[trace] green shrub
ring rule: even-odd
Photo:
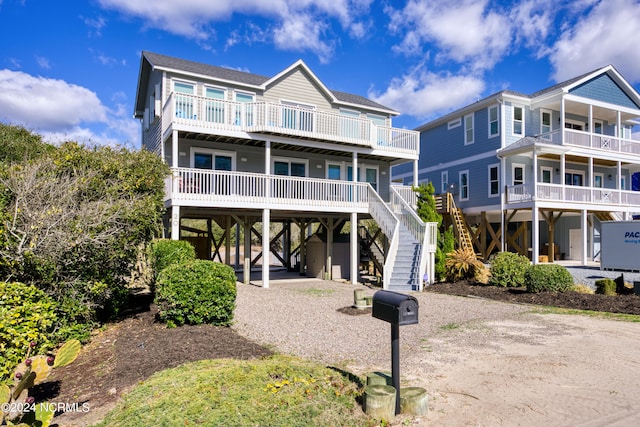
[[[601,279],[595,282],[596,290],[595,294],[601,294],[606,295],[613,296],[617,295],[616,289],[617,285],[615,281],[609,278]]]
[[[525,284],[528,292],[536,293],[545,291],[558,292],[563,292],[573,290],[573,278],[567,269],[560,265],[556,264],[538,264],[530,266],[525,274]]]
[[[234,270],[226,265],[204,260],[197,260],[182,264],[172,264],[160,272],[156,285],[156,294],[155,301],[159,308],[159,318],[170,326],[179,326],[185,324],[197,324],[208,323],[218,325],[228,325],[232,322],[236,295],[236,278]]]
[[[183,264],[196,260],[196,254],[193,245],[187,241],[181,240],[157,239],[152,241],[150,246],[152,269],[153,267],[154,277],[158,277],[159,273],[165,268],[173,264]]]
[[[530,261],[524,256],[510,252],[500,252],[494,256],[490,266],[491,276],[489,281],[489,285],[505,287],[519,287],[525,285],[525,274],[530,266]]]
[[[12,283],[0,282],[0,356],[0,383],[4,382],[9,379],[15,366],[23,360],[31,342],[37,343],[31,351],[43,353],[52,348],[53,344],[49,340],[56,318],[56,304],[44,292],[33,286],[19,283]]]

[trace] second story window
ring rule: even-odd
[[[544,135],[545,139],[549,139],[549,135],[545,135],[552,131],[551,119],[552,115],[550,111],[546,110],[541,110],[541,122],[540,133]]]
[[[286,101],[281,101],[282,106],[282,126],[289,129],[302,130],[300,131],[312,132],[314,125],[313,119],[314,113],[314,108],[313,106]]]
[[[494,137],[499,135],[499,114],[498,105],[489,107],[488,114],[489,138]]]
[[[522,107],[514,106],[513,109],[513,135],[524,136],[524,112]]]
[[[253,109],[254,95],[249,93],[236,92],[235,95],[236,107],[236,111],[235,124],[237,125],[252,126],[254,123],[253,113]]]
[[[490,165],[488,169],[488,175],[489,197],[493,197],[498,196],[500,191],[499,186],[499,165]]]
[[[181,118],[194,118],[193,96],[195,92],[194,89],[194,85],[190,83],[180,82],[174,82],[175,101],[176,117]]]
[[[441,174],[441,193],[443,194],[448,192],[449,190],[448,175],[448,171],[442,171]]]
[[[465,140],[465,145],[474,143],[474,118],[473,114],[471,114],[464,117]]]
[[[340,135],[349,138],[361,138],[360,131],[361,127],[361,123],[359,119],[360,115],[358,111],[342,109],[340,111]]]
[[[461,171],[459,174],[459,199],[462,200],[468,200],[469,198],[469,171]]]
[[[205,106],[205,120],[209,122],[218,123],[225,123],[226,116],[225,111],[226,111],[224,102],[225,98],[225,91],[222,89],[206,87],[205,92],[205,97],[207,98]]]
[[[513,185],[521,185],[525,183],[525,169],[524,165],[514,164],[513,167]]]

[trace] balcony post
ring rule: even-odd
[[[586,267],[587,263],[587,256],[588,258],[587,252],[588,248],[587,243],[588,243],[587,238],[588,231],[587,214],[588,210],[584,209],[581,212],[581,223],[582,239],[581,264]]]
[[[262,288],[269,288],[270,252],[270,209],[266,208],[268,209],[263,209],[262,222]]]
[[[539,260],[539,211],[536,205],[533,206],[532,213],[532,260],[531,260],[533,264],[538,264]]]
[[[352,212],[350,222],[350,252],[351,260],[350,264],[351,274],[351,284],[358,284],[359,259],[358,236],[358,217],[356,212]]]
[[[593,105],[589,103],[588,118],[588,129],[587,129],[589,133],[589,147],[593,148],[593,132],[594,128],[593,115]]]
[[[537,171],[538,167],[537,162],[538,158],[536,149],[534,147],[533,152],[532,166],[533,170],[532,172],[533,180],[532,178],[533,184],[533,193],[532,195],[534,203],[537,197],[537,188],[538,182]]]
[[[251,264],[251,222],[249,217],[245,217],[244,222],[244,253],[243,276],[243,283],[247,285],[250,284]]]
[[[171,210],[172,214],[171,221],[171,240],[179,240],[180,236],[180,206],[176,205],[173,205]]]

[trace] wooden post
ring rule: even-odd
[[[395,417],[396,397],[396,391],[393,386],[377,384],[366,386],[364,390],[365,398],[365,413],[374,418],[384,420],[388,422],[393,421]]]
[[[418,415],[427,415],[428,411],[428,396],[426,390],[420,387],[407,387],[400,390],[400,398],[401,412],[405,414]]]

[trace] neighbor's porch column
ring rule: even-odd
[[[262,288],[269,288],[270,247],[270,209],[266,208],[263,209],[262,222]],[[269,177],[271,173],[271,140],[265,140],[265,165],[266,185],[265,192],[266,200],[269,200],[271,184]]]
[[[538,158],[536,149],[534,147],[532,154],[532,169],[533,193],[532,197],[533,195],[534,204],[537,197],[538,177],[537,178],[538,162]]]
[[[535,203],[532,209],[532,260],[531,260],[533,264],[538,264],[539,258],[539,211]]]
[[[416,187],[419,185],[419,174],[418,169],[419,165],[418,164],[418,160],[414,160],[413,165],[413,186]]]
[[[505,204],[508,202],[507,197],[506,172],[506,158],[502,157],[500,160],[500,186],[503,190],[501,196],[501,234],[500,238],[501,242],[501,246],[500,250],[505,252],[505,226],[506,228],[505,219]]]
[[[172,133],[172,163],[171,167],[173,168],[177,168],[178,166],[179,151],[178,142],[178,131],[174,130]]]
[[[179,240],[180,236],[180,205],[173,205],[171,210],[172,214],[171,221],[171,240]]]
[[[350,276],[352,285],[358,284],[359,257],[358,236],[358,215],[356,212],[352,212],[350,222],[350,253],[351,257],[350,264]]]
[[[588,246],[587,247],[588,239],[587,241],[588,232],[588,228],[587,215],[588,211],[584,208],[581,212],[581,220],[582,242],[581,264],[586,267],[588,258],[587,254]]]
[[[243,280],[244,284],[250,284],[251,264],[251,222],[249,217],[245,217],[244,224],[244,253],[243,276]]]
[[[331,217],[327,218],[326,233],[327,231],[326,240],[326,251],[325,274],[325,280],[332,280],[332,274],[333,268],[332,264],[333,246],[333,241],[334,219]]]
[[[562,200],[564,201],[566,196],[565,194],[566,190],[565,175],[565,153],[563,152],[560,156],[560,183],[562,187]]]

